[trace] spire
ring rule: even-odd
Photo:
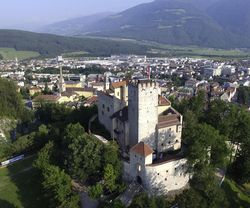
[[[64,80],[63,76],[62,67],[63,60],[62,56],[58,56],[57,60],[59,65],[60,71],[59,86],[59,92],[60,94],[65,91]]]

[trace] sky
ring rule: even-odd
[[[153,0],[0,0],[0,29],[25,29],[38,28],[44,25],[67,19],[77,17],[93,14],[101,12],[118,12],[136,5],[152,1]]]

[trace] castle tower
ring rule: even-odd
[[[130,147],[132,147],[139,142],[143,142],[150,146],[153,150],[157,150],[156,139],[156,126],[158,122],[158,88],[159,88],[157,83],[151,80],[139,80],[130,83],[128,87],[128,109],[129,131],[129,139]]]

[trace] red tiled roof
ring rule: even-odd
[[[90,105],[96,102],[97,102],[98,98],[97,96],[93,96],[89,98],[88,98],[86,102],[84,103],[89,104],[90,104]]]
[[[115,82],[110,85],[114,88],[119,88],[125,85],[127,85],[127,81],[121,81],[119,82]]]
[[[72,88],[66,88],[66,91],[70,91],[81,92],[93,92],[96,90],[94,88],[88,87],[84,87],[86,88],[81,87],[77,88],[76,86],[76,88],[74,87]]]
[[[159,96],[158,101],[159,106],[171,106],[171,102],[166,98],[162,96]]]
[[[32,100],[36,102],[37,101],[43,101],[54,102],[59,101],[57,100],[61,97],[57,95],[40,95],[36,97]]]
[[[153,153],[153,152],[152,148],[148,146],[148,145],[143,142],[141,142],[137,144],[130,149],[130,151],[141,155],[142,156],[146,157],[151,154]]]

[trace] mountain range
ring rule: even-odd
[[[77,36],[87,35],[90,36],[113,37],[152,41],[160,43],[185,46],[192,45],[204,47],[221,48],[250,48],[250,11],[250,0],[155,0],[155,1],[139,5],[116,14],[112,14],[106,13],[84,17],[53,24],[43,28],[42,31],[44,32],[62,35]]]

